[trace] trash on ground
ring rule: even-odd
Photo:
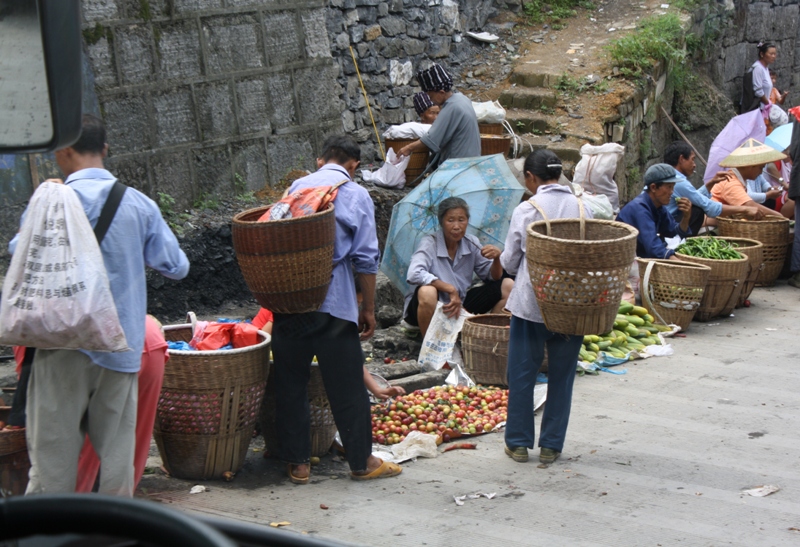
[[[747,494],[751,496],[758,497],[764,497],[779,491],[782,489],[776,485],[764,485],[741,491],[743,494]]]
[[[474,33],[476,32],[465,32],[466,35],[480,41],[488,43],[493,43],[499,41],[499,36],[486,32]]]
[[[458,507],[464,505],[464,501],[468,499],[477,499],[481,497],[485,497],[491,500],[496,496],[496,493],[489,493],[475,492],[477,493],[468,494],[460,496],[453,496],[455,502]]]
[[[191,494],[195,494],[202,493],[208,491],[208,490],[205,486],[201,485],[196,485],[191,488],[189,493]]]
[[[329,508],[328,506],[324,504],[320,504],[320,509],[324,510],[328,510]]]
[[[271,522],[270,521],[269,526],[275,528],[292,525],[291,524],[291,523],[287,521],[282,521],[280,522]]]
[[[458,449],[476,449],[477,445],[474,443],[459,443],[448,446],[442,451],[446,452]]]

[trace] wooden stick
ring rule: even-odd
[[[684,141],[690,146],[695,153],[696,156],[701,162],[704,166],[708,166],[707,162],[672,119],[666,110],[661,105],[661,110],[671,124],[679,134]]]

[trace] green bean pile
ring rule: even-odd
[[[679,253],[696,257],[718,260],[734,260],[746,258],[742,254],[735,250],[736,244],[723,240],[718,239],[712,236],[705,237],[696,237],[688,239],[675,250]]]

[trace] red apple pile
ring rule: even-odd
[[[437,435],[445,442],[466,435],[475,435],[490,432],[500,423],[505,421],[507,417],[508,390],[481,386],[473,387],[442,386],[418,391],[399,397],[388,404],[377,404],[372,406],[372,424],[373,442],[389,445],[399,443],[412,431],[416,430]]]

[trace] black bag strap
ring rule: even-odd
[[[103,207],[94,230],[97,240],[99,246],[102,242],[115,215],[119,205],[128,187],[118,181],[115,181]]]

